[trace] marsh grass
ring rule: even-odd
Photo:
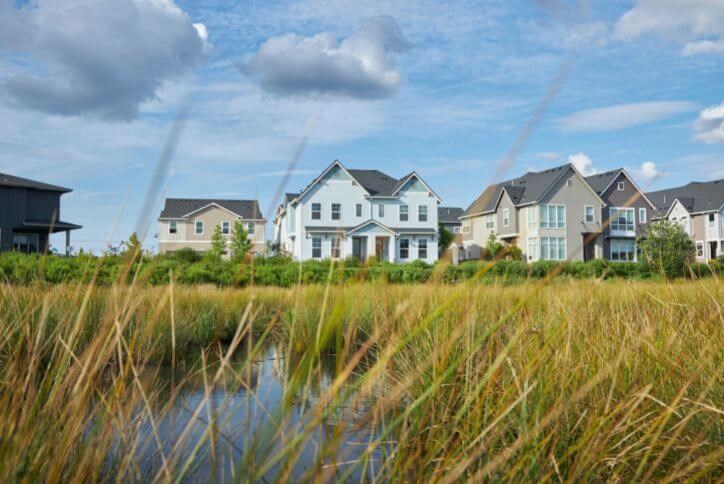
[[[665,282],[552,280],[509,286],[463,284],[388,285],[383,282],[300,286],[290,289],[253,287],[237,290],[211,287],[55,285],[0,286],[0,480],[182,480],[197,465],[203,448],[218,454],[220,448],[235,446],[244,450],[225,479],[340,479],[437,481],[470,480],[720,480],[724,455],[722,431],[723,285],[718,279]],[[257,398],[250,382],[252,369],[270,341],[280,348],[284,396],[262,430],[244,432],[240,442],[223,433],[220,412],[209,407],[214,391],[243,389],[249,400]],[[206,429],[201,435],[186,428],[169,443],[157,426],[190,378],[203,382],[204,393],[197,407],[188,409],[192,421]],[[354,457],[348,455],[345,426],[373,429]],[[319,426],[356,408],[354,422],[340,417],[324,439],[319,439]],[[138,458],[140,447],[154,455],[158,465],[149,471]],[[155,377],[162,365],[171,367],[175,376],[170,387]],[[142,443],[136,437],[141,424],[151,429]],[[312,459],[301,457],[311,441],[316,450]],[[304,474],[295,473],[304,458]]]

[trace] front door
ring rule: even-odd
[[[357,258],[359,261],[364,262],[366,259],[366,237],[353,237],[352,241],[353,245],[353,257]]]
[[[717,241],[713,241],[709,242],[710,247],[709,254],[709,259],[715,259],[717,256]]]
[[[389,237],[376,237],[375,242],[375,255],[378,260],[387,260],[388,258],[389,241]]]
[[[583,236],[584,252],[583,250],[584,261],[589,261],[595,259],[595,240],[597,239],[589,234],[584,234]]]

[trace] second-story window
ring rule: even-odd
[[[617,185],[617,190],[619,191],[623,191],[625,187],[625,185],[623,181],[619,181]]]
[[[610,226],[611,230],[620,231],[634,231],[634,208],[622,208],[610,207]]]
[[[383,204],[379,204],[378,207],[378,217],[383,218],[385,215],[385,205]]]
[[[428,218],[428,207],[425,205],[422,205],[418,206],[418,221],[421,222],[427,222]]]
[[[504,227],[508,227],[510,222],[510,215],[509,208],[504,208],[503,211],[503,225]]]
[[[312,203],[311,206],[311,219],[314,220],[321,220],[321,203]]]
[[[529,228],[533,228],[536,227],[537,221],[537,207],[535,206],[530,206],[526,208],[527,214],[527,224]]]
[[[339,203],[332,203],[331,206],[331,216],[332,220],[340,220],[341,218],[341,204]]]
[[[540,228],[565,228],[565,205],[540,205]]]
[[[177,221],[173,220],[169,222],[169,234],[176,234],[177,232]]]
[[[356,213],[356,217],[362,217],[362,205],[363,204],[357,203],[355,207]]]
[[[198,235],[202,235],[204,232],[204,222],[202,221],[196,221],[195,224],[195,234]]]
[[[248,235],[254,235],[255,231],[255,225],[253,222],[249,222],[247,225],[247,231]]]
[[[715,224],[715,215],[714,213],[710,213],[709,215],[708,213],[708,227],[710,228],[714,228]]]
[[[639,223],[647,223],[647,217],[646,208],[641,207],[640,209],[639,207]]]
[[[485,223],[485,228],[488,229],[493,229],[495,226],[495,222],[494,215],[487,215],[484,217]]]
[[[465,235],[466,234],[470,233],[470,221],[471,220],[467,219],[462,222],[462,231]]]
[[[399,205],[399,221],[403,222],[404,221],[408,221],[409,219],[409,209],[408,205]]]
[[[227,235],[231,234],[230,233],[230,222],[228,221],[223,221],[221,227],[222,234]]]
[[[586,205],[584,208],[584,217],[585,223],[594,223],[595,219],[595,215],[594,211],[595,209],[593,205]]]

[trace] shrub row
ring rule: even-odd
[[[430,265],[417,261],[400,265],[385,262],[362,264],[352,259],[333,264],[329,260],[309,261],[300,264],[285,258],[274,257],[257,259],[250,263],[234,263],[206,258],[188,257],[184,254],[149,257],[145,256],[130,265],[127,257],[116,255],[101,257],[82,255],[74,258],[6,253],[0,255],[0,280],[13,284],[28,284],[38,281],[50,283],[78,282],[87,283],[93,280],[102,285],[108,285],[124,279],[129,282],[135,279],[143,283],[154,285],[167,284],[172,276],[180,284],[212,284],[220,286],[244,286],[251,285],[290,287],[298,283],[306,284],[331,282],[340,283],[351,281],[385,281],[393,283],[419,283],[431,281],[457,283],[474,278],[484,282],[511,282],[557,276],[579,279],[594,278],[613,278],[646,279],[661,275],[643,262],[616,263],[600,260],[585,262],[566,262],[540,261],[529,264],[523,261],[501,260],[492,262],[468,261],[456,266],[440,264]],[[721,277],[724,263],[712,260],[710,264],[692,264],[686,270],[688,277]]]

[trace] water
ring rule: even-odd
[[[150,408],[140,403],[135,407],[136,426],[124,432],[124,440],[119,439],[107,467],[107,478],[115,479],[123,468],[124,476],[146,481],[164,470],[161,447],[174,477],[182,473],[185,482],[222,482],[247,479],[250,475],[262,481],[272,481],[286,477],[296,480],[320,477],[331,481],[344,476],[353,481],[367,480],[378,471],[382,461],[392,449],[389,440],[372,451],[367,451],[369,443],[380,437],[383,428],[368,417],[373,398],[347,400],[332,406],[322,404],[322,397],[334,381],[336,365],[334,357],[324,357],[304,386],[284,401],[286,362],[281,347],[271,344],[248,363],[236,361],[225,372],[212,391],[207,390],[219,365],[208,370],[206,380],[200,371],[185,375],[166,367],[144,372],[142,385],[153,389]],[[130,465],[124,466],[122,456],[134,455]],[[292,447],[288,444],[301,436],[297,446]],[[322,409],[329,410],[329,415],[319,415]]]

